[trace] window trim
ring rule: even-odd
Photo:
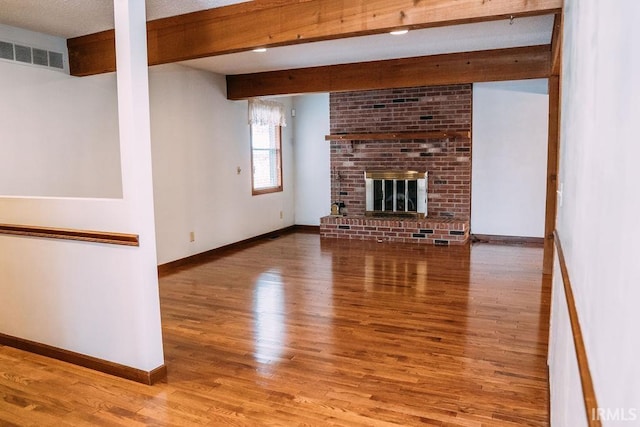
[[[250,125],[250,143],[251,165],[251,182],[252,196],[274,193],[283,191],[283,182],[282,147],[282,126],[278,125],[269,125],[277,127],[276,133],[277,143],[276,153],[278,176],[278,186],[267,187],[256,189],[254,185],[254,159],[253,136],[253,131],[252,129],[253,125]]]

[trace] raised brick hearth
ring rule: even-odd
[[[346,217],[324,217],[321,221],[321,236],[390,241],[446,244],[463,243],[468,239],[471,195],[471,139],[452,138],[359,140],[331,140],[332,202],[342,202],[346,207]],[[332,135],[416,132],[467,132],[471,130],[472,89],[470,84],[334,93],[330,94],[330,126]],[[421,219],[365,217],[365,171],[409,171],[428,172],[427,193],[427,218]]]
[[[465,243],[469,237],[469,222],[452,219],[408,219],[332,216],[321,217],[320,231],[321,237],[334,238],[343,238],[363,240],[373,240],[389,242],[418,243],[444,245]]]

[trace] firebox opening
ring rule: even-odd
[[[366,216],[396,216],[427,217],[427,201],[426,192],[427,172],[405,171],[366,171],[365,176],[366,198]]]

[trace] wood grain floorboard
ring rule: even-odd
[[[548,384],[546,363],[550,293],[549,278],[542,275],[542,249],[535,247],[489,245],[438,247],[321,239],[317,235],[298,233],[264,241],[196,266],[181,268],[160,278],[164,346],[168,377],[154,386],[146,386],[0,345],[0,426],[191,426],[218,425],[241,426],[409,426],[418,425],[476,427],[488,426],[548,426]]]

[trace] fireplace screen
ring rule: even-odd
[[[426,182],[428,174],[412,171],[370,171],[365,173],[366,199],[366,214],[370,216],[402,215],[407,216],[427,216]]]

